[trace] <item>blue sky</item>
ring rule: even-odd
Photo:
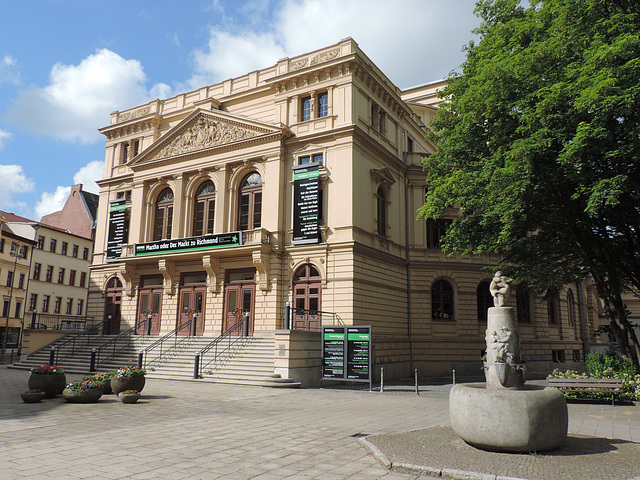
[[[473,14],[473,0],[191,0],[185,3],[172,0],[34,0],[3,2],[0,11],[0,209],[38,220],[41,216],[61,209],[72,184],[82,183],[85,190],[99,193],[94,182],[102,176],[105,138],[96,131],[109,123],[110,112],[184,92],[275,64],[280,58],[302,54],[351,36],[398,87],[405,88],[444,78],[465,59],[461,49],[474,37],[471,32],[480,22]]]

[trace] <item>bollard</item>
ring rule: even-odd
[[[144,350],[142,349],[140,349],[138,353],[138,368],[143,368],[143,364],[144,360],[143,361],[144,354]]]
[[[195,352],[194,367],[193,379],[198,379],[199,377],[199,373],[200,355],[200,351]]]
[[[457,384],[456,383],[455,370],[454,368],[452,371],[452,377],[453,385]]]
[[[247,337],[249,336],[249,320],[250,312],[246,312],[245,314],[244,331],[244,336]]]
[[[384,376],[383,367],[381,367],[380,372],[380,393],[383,393],[384,391]]]
[[[110,315],[107,316],[106,329],[106,333],[107,335],[111,335],[111,332],[112,316]]]
[[[32,313],[31,328],[31,329],[35,329],[36,327],[37,310],[34,309]]]
[[[418,378],[418,369],[415,369],[415,386],[416,394],[419,395]]]
[[[194,313],[193,316],[191,326],[191,336],[196,336],[197,317],[197,313]]]
[[[49,364],[53,366],[55,363],[55,361],[56,347],[51,347],[50,354]]]
[[[286,302],[285,305],[285,329],[290,330],[291,328],[291,306],[290,302]]]
[[[149,314],[147,320],[146,330],[146,334],[148,337],[151,333],[151,328],[152,316],[153,315]]]
[[[94,372],[96,369],[96,355],[97,353],[96,348],[92,348],[90,361],[90,365],[89,372]]]

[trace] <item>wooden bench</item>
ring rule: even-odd
[[[579,378],[552,378],[548,380],[549,386],[557,388],[564,392],[589,393],[611,393],[612,406],[613,404],[615,407],[615,393],[619,393],[619,390],[622,386],[622,380],[618,379]]]

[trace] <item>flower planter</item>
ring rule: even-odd
[[[119,392],[118,397],[122,403],[130,404],[135,403],[137,402],[141,395],[138,391],[138,393],[129,393]]]
[[[70,403],[94,403],[99,400],[103,393],[102,388],[93,388],[81,390],[74,390],[69,388],[65,388],[62,393],[63,398]]]
[[[32,373],[29,378],[28,383],[29,390],[40,390],[45,392],[45,398],[54,398],[61,393],[62,393],[66,386],[66,378],[65,374],[40,374]]]
[[[145,375],[127,375],[119,377],[116,375],[111,378],[111,388],[114,394],[118,394],[126,390],[136,390],[140,392],[144,388],[145,384]]]
[[[44,399],[46,394],[42,391],[37,392],[25,391],[27,392],[22,392],[21,395],[22,400],[26,403],[37,403]]]

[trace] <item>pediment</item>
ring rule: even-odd
[[[286,134],[285,128],[231,115],[220,111],[211,111],[199,109],[190,115],[129,162],[131,167],[137,166],[171,158],[188,156],[205,153],[215,149],[238,145],[247,142],[254,142],[272,137],[278,138]]]

